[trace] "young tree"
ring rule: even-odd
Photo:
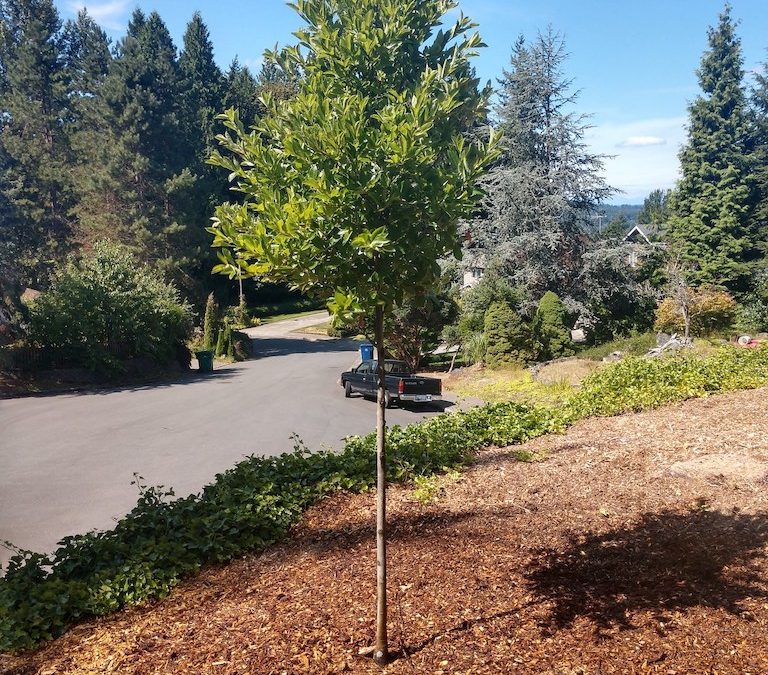
[[[550,28],[529,45],[520,37],[512,48],[511,66],[500,81],[498,115],[503,155],[482,182],[487,194],[476,217],[469,225],[473,242],[486,253],[486,258],[499,260],[507,277],[525,292],[523,311],[532,312],[538,300],[547,290],[555,290],[562,298],[578,293],[573,287],[587,241],[584,230],[595,207],[613,192],[602,178],[603,157],[589,152],[583,137],[589,127],[587,118],[572,111],[579,92],[572,91],[572,80],[564,75],[563,68],[567,55],[562,35]]]
[[[395,305],[426,293],[440,278],[439,258],[461,250],[456,221],[470,212],[476,197],[475,184],[493,149],[465,142],[461,134],[483,111],[484,103],[468,60],[482,44],[470,21],[463,17],[449,30],[438,30],[445,14],[456,3],[444,0],[298,0],[295,7],[307,26],[296,32],[301,46],[266,55],[292,77],[301,75],[296,96],[282,101],[266,96],[269,113],[257,121],[255,130],[249,134],[235,110],[226,111],[225,122],[230,131],[219,139],[229,155],[214,154],[212,161],[232,172],[245,203],[220,205],[213,222],[214,245],[221,248],[222,264],[215,269],[236,278],[241,273],[290,284],[293,288],[325,298],[334,317],[345,318],[361,312],[373,312],[379,365],[377,420],[377,620],[374,658],[379,664],[388,661],[386,585],[385,318]]]
[[[727,4],[717,26],[708,31],[709,48],[703,55],[698,73],[702,94],[689,107],[688,143],[680,153],[682,177],[674,193],[668,237],[680,251],[684,260],[697,266],[690,277],[693,285],[710,284],[725,285],[734,290],[743,289],[748,280],[752,264],[757,254],[757,243],[749,225],[755,197],[753,156],[750,151],[746,96],[742,84],[743,77],[741,45]]]
[[[555,293],[548,291],[541,299],[533,321],[533,333],[539,349],[539,358],[547,360],[573,355],[572,344],[570,334],[566,324],[567,313],[565,307],[560,299]]]
[[[490,307],[485,315],[484,328],[486,347],[484,363],[490,368],[498,368],[515,365],[523,365],[533,359],[533,337],[529,326],[510,305],[504,302],[495,302]]]

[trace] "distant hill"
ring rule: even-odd
[[[636,223],[638,215],[642,209],[642,204],[622,204],[620,205],[602,205],[598,208],[597,212],[592,218],[592,223],[589,229],[595,234],[599,233],[603,228],[616,218],[622,215],[627,219],[628,224],[632,225]]]
[[[642,209],[642,204],[622,204],[620,205],[603,205],[599,207],[599,212],[604,215],[606,219],[606,223],[609,222],[619,215],[624,215],[630,222],[636,222],[638,215]]]

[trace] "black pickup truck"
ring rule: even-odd
[[[441,399],[442,391],[442,381],[436,378],[432,378],[415,375],[405,362],[396,360],[386,360],[384,365],[386,374],[386,401],[387,407],[391,407],[395,404],[412,403],[429,403]],[[365,397],[375,397],[377,393],[378,377],[378,364],[376,360],[368,360],[349,371],[342,373],[340,382],[345,391],[345,396],[350,397],[353,392],[359,392]]]

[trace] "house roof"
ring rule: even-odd
[[[640,238],[647,244],[651,244],[650,238],[644,229],[638,223],[631,228],[623,238],[622,241],[631,241]]]

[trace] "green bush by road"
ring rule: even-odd
[[[349,438],[342,452],[310,452],[298,442],[292,452],[276,458],[251,457],[222,474],[199,494],[171,501],[172,493],[144,486],[137,506],[110,531],[65,538],[52,557],[22,551],[12,559],[4,578],[0,580],[0,651],[25,649],[60,634],[80,618],[105,614],[119,608],[166,595],[178,582],[207,564],[224,562],[245,552],[261,550],[283,537],[305,509],[321,497],[338,490],[363,491],[375,486],[375,439],[373,435]],[[438,416],[421,424],[392,428],[388,433],[389,479],[402,482],[467,465],[477,449],[490,445],[509,445],[561,429],[585,416],[615,414],[730,390],[768,385],[768,349],[742,350],[728,348],[708,357],[682,356],[656,360],[629,359],[596,372],[586,379],[581,390],[562,407],[547,407],[518,403],[490,404],[462,412]]]

